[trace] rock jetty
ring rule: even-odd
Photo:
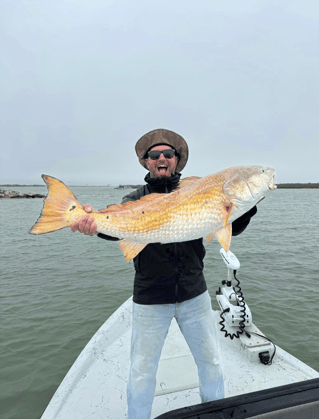
[[[45,195],[40,194],[28,193],[24,194],[20,192],[3,189],[0,189],[0,198],[45,198]]]

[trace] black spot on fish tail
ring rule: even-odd
[[[70,209],[69,211],[73,211],[76,207],[74,204]]]

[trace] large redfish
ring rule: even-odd
[[[227,253],[229,249],[232,232],[231,223],[250,209],[264,198],[264,194],[270,189],[275,189],[275,170],[271,168],[262,166],[250,166],[246,165],[226,169],[202,178],[193,177],[182,180],[178,189],[168,194],[160,194],[154,193],[143,197],[139,200],[118,205],[113,205],[90,214],[95,220],[98,232],[122,239],[119,243],[127,261],[132,259],[149,243],[165,243],[186,241],[206,237],[207,243],[215,236]],[[48,190],[41,215],[29,232],[33,234],[42,234],[68,227],[87,214],[78,200],[65,184],[59,180],[42,174]]]

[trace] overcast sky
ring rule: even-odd
[[[246,164],[265,164],[277,169],[277,182],[319,182],[319,0],[82,0],[2,0],[0,7],[1,84],[0,91],[1,147],[0,183],[42,184],[41,173],[57,177],[66,183],[97,185],[128,183],[143,183],[146,170],[139,165],[134,148],[136,142],[144,133],[157,128],[170,129],[182,135],[189,144],[190,157],[182,176],[205,176],[230,166]]]

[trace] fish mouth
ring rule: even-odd
[[[275,173],[271,178],[268,184],[268,188],[272,190],[276,189],[277,187],[275,183]]]
[[[272,190],[277,189],[277,185],[276,187],[275,182],[276,173],[272,173],[270,177],[269,175],[269,179],[263,189],[265,193],[265,190]],[[258,198],[259,195],[260,197],[260,190],[257,194],[253,192],[253,189],[251,184],[250,186],[250,182],[248,182],[246,183],[252,197],[254,198]],[[264,197],[257,202],[259,203]],[[272,172],[274,172],[272,168]]]

